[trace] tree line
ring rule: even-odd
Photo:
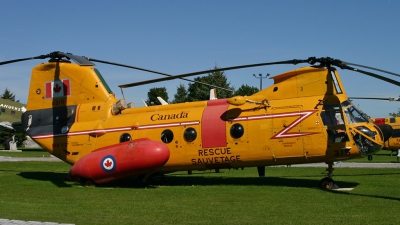
[[[17,146],[21,146],[26,139],[26,134],[25,132],[21,133],[16,133],[13,131],[9,131],[5,129],[1,132],[0,133],[0,144],[2,144],[5,149],[9,149],[9,147],[7,143],[6,142],[14,135],[16,136],[14,137],[17,142]],[[19,102],[19,100],[15,100],[15,94],[11,92],[7,87],[4,92],[0,96],[1,99],[6,99],[10,100],[14,102]]]
[[[196,101],[209,100],[210,94],[210,89],[215,88],[205,84],[211,84],[221,88],[217,88],[217,94],[218,98],[227,98],[240,95],[241,96],[249,96],[259,91],[259,89],[255,87],[245,84],[241,85],[236,91],[231,85],[226,76],[224,71],[216,71],[209,74],[205,76],[195,78],[194,81],[188,84],[188,88],[186,88],[184,84],[180,84],[177,88],[176,94],[174,94],[174,99],[170,102],[167,91],[166,87],[161,87],[151,88],[148,93],[148,98],[146,101],[146,105],[157,105],[162,104],[158,101],[157,97],[161,97],[166,101],[170,103],[179,103]],[[214,69],[218,69],[218,67],[214,67]]]

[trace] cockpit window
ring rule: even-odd
[[[345,131],[346,129],[344,125],[343,115],[341,111],[343,109],[338,104],[336,105],[323,105],[323,108],[320,115],[321,115],[322,120],[327,129],[328,139],[329,143],[334,143],[345,142],[349,140],[347,135]]]
[[[368,118],[366,117],[364,113],[363,113],[348,101],[344,101],[342,104],[348,122],[351,123],[369,122]]]
[[[331,74],[332,78],[335,89],[337,94],[341,94],[343,93],[342,90],[343,89],[341,89],[336,76],[334,71],[332,69]]]
[[[321,114],[322,119],[325,126],[331,126],[340,125],[344,124],[342,114],[341,114],[339,105],[324,105]]]

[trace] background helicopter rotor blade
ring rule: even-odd
[[[275,62],[252,64],[237,66],[229,67],[214,69],[195,72],[183,74],[172,76],[167,77],[144,81],[132,83],[119,85],[120,88],[125,88],[147,84],[176,79],[180,79],[184,77],[194,76],[197,75],[215,72],[219,71],[223,71],[239,69],[246,68],[264,66],[270,65],[285,64],[296,64],[301,63],[308,62],[308,58],[307,60],[298,60],[294,59],[294,60],[281,61]]]
[[[86,59],[91,61],[98,62],[106,64],[118,66],[134,69],[147,72],[153,73],[169,77],[173,77],[173,75],[168,74],[161,72],[156,71],[138,67],[112,62],[105,61],[97,59],[85,57]],[[178,78],[186,81],[198,83],[216,88],[225,90],[229,91],[233,91],[233,90],[220,87],[211,84],[203,83],[205,82],[195,81],[190,79],[182,78]]]

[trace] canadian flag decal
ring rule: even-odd
[[[52,98],[58,98],[70,96],[70,80],[68,79],[65,79],[61,80],[57,80],[45,83],[45,98],[49,99]]]

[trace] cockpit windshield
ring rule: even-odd
[[[366,115],[350,102],[349,101],[346,101],[342,102],[342,108],[344,109],[345,115],[347,119],[348,123],[356,123],[365,122],[369,122],[369,121]]]

